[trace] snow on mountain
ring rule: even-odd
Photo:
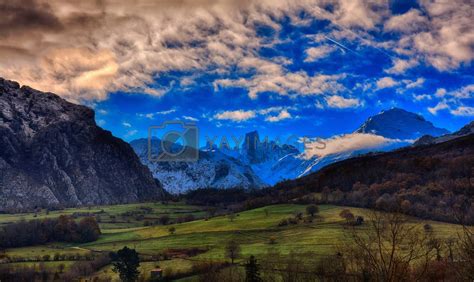
[[[131,142],[130,144],[139,157],[142,163],[149,167],[155,178],[159,179],[165,189],[170,193],[177,194],[192,190],[203,188],[216,188],[223,189],[239,187],[244,188],[258,188],[266,186],[263,181],[255,174],[249,166],[244,164],[238,160],[224,154],[217,150],[200,151],[198,160],[194,162],[179,162],[175,161],[167,162],[162,162],[150,161],[148,157],[148,139],[139,139]],[[160,148],[160,140],[156,139],[152,139],[152,148]]]
[[[427,121],[420,115],[397,108],[393,108],[387,111],[383,111],[367,120],[360,128],[355,131],[355,133],[365,133],[378,135],[389,138],[394,139],[408,140],[409,139],[414,140],[424,135],[439,136],[450,133],[445,129],[434,127],[431,122]]]
[[[298,178],[318,170],[332,163],[371,152],[387,151],[409,145],[417,138],[428,133],[438,136],[449,132],[444,129],[437,128],[420,116],[401,109],[394,108],[382,112],[370,118],[357,130],[353,133],[333,137],[305,144],[305,150],[301,153],[294,147],[287,145],[279,146],[270,142],[263,143],[259,139],[257,132],[251,132],[247,134],[245,141],[240,151],[241,153],[239,159],[243,162],[249,164],[255,172],[266,183],[272,185],[282,180]],[[273,146],[264,146],[269,143]]]
[[[207,144],[200,152],[200,159],[196,162],[149,162],[147,154],[147,140],[143,139],[131,142],[132,146],[139,156],[142,162],[150,168],[156,178],[163,184],[164,188],[172,193],[179,193],[194,189],[211,187],[222,188],[242,187],[247,188],[257,188],[275,184],[283,180],[298,178],[316,171],[332,163],[371,152],[378,152],[391,150],[412,144],[413,140],[427,134],[438,136],[448,133],[447,130],[435,127],[421,116],[401,109],[395,108],[382,112],[370,118],[355,132],[306,143],[304,152],[300,152],[296,147],[286,144],[282,144],[266,139],[262,140],[256,131],[247,133],[241,147],[237,148]]]

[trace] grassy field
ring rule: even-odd
[[[100,223],[103,233],[98,241],[86,244],[69,245],[65,244],[55,244],[6,250],[6,254],[10,256],[30,258],[43,256],[47,254],[52,256],[57,253],[66,254],[115,251],[125,246],[134,248],[141,254],[151,255],[158,254],[170,249],[180,249],[199,248],[206,251],[192,258],[176,258],[164,261],[142,263],[141,269],[142,273],[147,273],[158,265],[164,269],[165,274],[175,271],[185,271],[191,268],[193,261],[225,261],[225,246],[228,241],[234,240],[240,243],[242,251],[241,261],[251,255],[259,257],[271,252],[277,251],[283,255],[301,252],[313,252],[316,257],[335,253],[338,245],[346,239],[344,221],[338,215],[344,207],[325,205],[320,206],[319,219],[309,223],[301,222],[297,224],[279,227],[278,225],[281,220],[292,217],[299,212],[304,212],[306,206],[300,205],[275,205],[243,212],[236,214],[234,218],[227,216],[221,216],[172,225],[158,225],[143,227],[143,220],[111,223],[107,220]],[[159,204],[144,204],[103,207],[94,207],[90,209],[73,209],[37,215],[37,218],[58,216],[65,213],[72,214],[77,211],[84,212],[100,212],[106,218],[115,215],[118,219],[119,215],[127,211],[139,210],[144,206],[151,207],[154,211],[145,216],[157,218],[161,215],[165,214],[172,218],[176,218],[184,214],[191,214],[204,217],[205,213],[204,208],[189,206],[177,203],[167,205]],[[428,223],[432,226],[435,234],[442,238],[455,237],[461,226],[439,222],[423,221],[413,218],[410,223],[421,225]],[[109,266],[96,273],[96,276],[116,277]],[[13,215],[0,215],[0,222],[4,223],[19,220]],[[368,210],[353,208],[349,209],[356,215],[361,215],[367,217]],[[48,262],[51,267],[57,267],[57,262]],[[170,227],[174,227],[176,231],[173,235],[169,231]],[[35,215],[21,215],[26,219]]]
[[[54,218],[63,215],[73,215],[78,218],[82,218],[86,215],[92,215],[97,216],[100,220],[99,224],[103,233],[109,233],[120,232],[126,229],[133,228],[143,227],[146,222],[153,224],[158,224],[157,221],[163,216],[167,216],[173,220],[186,215],[192,215],[198,218],[206,216],[206,207],[191,206],[180,203],[175,203],[171,202],[166,204],[158,203],[146,203],[104,206],[95,206],[80,208],[74,208],[52,211],[42,210],[36,213],[8,214],[0,214],[0,226],[22,220],[27,220],[49,218]]]

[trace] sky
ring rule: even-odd
[[[286,138],[293,136],[324,137],[353,132],[370,116],[388,108],[399,107],[419,114],[439,127],[454,131],[474,119],[474,30],[472,25],[474,2],[467,0],[384,1],[380,0],[244,0],[240,1],[218,0],[88,0],[12,1],[0,0],[0,76],[45,91],[53,92],[73,102],[95,108],[97,124],[128,141],[147,136],[149,126],[158,126],[169,120],[179,120],[199,126],[202,145],[208,138],[221,140],[222,136],[240,136],[255,129],[263,136]]]

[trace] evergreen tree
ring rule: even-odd
[[[254,255],[250,256],[249,260],[245,266],[246,272],[246,282],[261,282],[262,280],[260,276],[259,270],[259,266],[255,257],[253,256]]]
[[[124,248],[120,250],[116,253],[111,253],[111,258],[113,261],[112,266],[113,264],[113,271],[119,274],[120,279],[125,282],[132,282],[137,280],[139,273],[138,269],[139,265],[139,257],[137,252],[133,249],[129,249],[128,247],[124,247]]]

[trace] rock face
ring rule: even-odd
[[[38,206],[76,206],[92,204],[114,204],[159,199],[163,197],[164,191],[146,167],[142,165],[130,146],[110,133],[97,126],[94,120],[94,111],[86,107],[70,103],[51,93],[44,93],[25,86],[20,88],[18,83],[0,79],[0,210],[30,208]]]
[[[429,135],[425,135],[418,139],[413,145],[415,146],[419,146],[436,144],[452,140],[460,137],[469,135],[474,133],[474,121],[473,121],[463,127],[459,130],[451,134],[447,134],[437,137],[436,137]]]
[[[380,113],[368,119],[355,133],[365,133],[378,135],[393,139],[408,139],[415,140],[426,134],[434,136],[439,136],[450,133],[445,129],[434,127],[431,122],[425,120],[422,116],[397,108],[392,108],[392,109],[380,112]]]
[[[192,190],[203,188],[216,188],[220,189],[235,188],[243,188],[247,189],[264,187],[265,185],[256,174],[252,171],[251,167],[234,158],[223,153],[216,149],[202,150],[199,153],[199,157],[198,161],[188,162],[175,161],[163,162],[150,161],[148,155],[148,139],[138,139],[130,143],[143,164],[147,165],[152,172],[155,178],[159,179],[165,189],[169,192],[175,194],[183,193]],[[157,139],[152,139],[153,154],[161,152],[161,141]]]

